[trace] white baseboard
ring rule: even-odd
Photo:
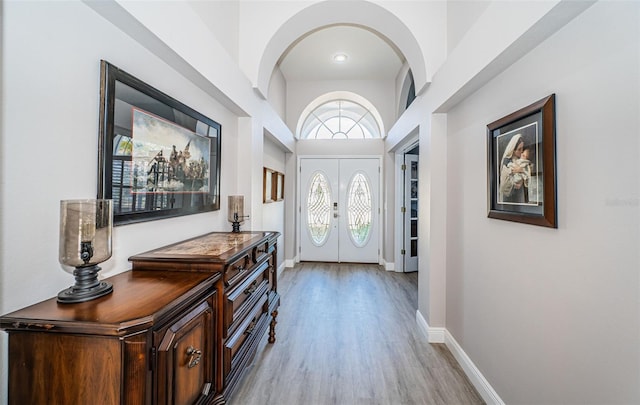
[[[429,327],[428,332],[428,339],[430,343],[445,343],[445,336],[446,330],[445,328],[433,327]]]
[[[471,382],[487,405],[506,405],[496,392],[455,339],[446,328],[434,327],[430,327],[421,313],[417,310],[416,315],[416,320],[419,329],[427,339],[429,343],[444,343],[456,359]]]
[[[416,313],[416,320],[419,328],[429,343],[445,343],[445,333],[446,329],[438,327],[430,327],[422,315],[419,310]]]
[[[445,328],[446,334],[446,338],[445,343],[463,369],[465,373],[485,402],[489,405],[505,405],[504,401],[499,396],[479,370],[450,333]]]
[[[419,330],[427,340],[428,342],[428,331],[429,327],[428,324],[424,318],[421,314],[419,310],[417,310],[416,313],[416,319],[417,325]]]
[[[386,271],[390,271],[394,272],[403,273],[403,271],[401,267],[396,269],[395,262],[387,262],[383,260],[383,264]]]
[[[288,260],[284,260],[284,267],[289,268],[293,268],[295,265],[295,261],[294,259],[290,259]]]
[[[277,273],[278,277],[280,277],[286,266],[284,262],[279,265],[281,266],[278,266]]]

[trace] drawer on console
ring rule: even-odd
[[[272,238],[267,241],[268,246],[268,250],[267,253],[272,253],[275,249],[276,251],[277,243],[277,238]]]
[[[277,291],[277,269],[275,265],[275,258],[271,255],[268,260],[269,268],[268,272],[270,288],[274,291]]]
[[[260,296],[265,294],[269,288],[269,267],[268,262],[265,262],[249,275],[241,283],[225,294],[224,324],[225,332],[235,322],[236,322],[244,316],[251,310],[251,306]]]
[[[224,285],[227,287],[233,286],[241,280],[246,276],[253,265],[250,254],[245,254],[240,258],[235,261],[229,265],[225,271],[224,280]]]
[[[244,344],[250,342],[251,337],[260,332],[259,326],[264,324],[267,311],[265,303],[267,302],[267,296],[265,293],[252,309],[249,315],[241,322],[240,326],[232,336],[226,340],[224,347],[224,375],[228,376],[232,368],[237,362],[236,356],[241,352]]]
[[[269,245],[268,241],[263,243],[262,243],[257,246],[253,249],[253,259],[254,263],[257,263],[265,259],[267,255],[269,252]]]

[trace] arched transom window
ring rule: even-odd
[[[315,108],[305,119],[300,132],[300,139],[372,139],[381,137],[381,132],[376,120],[371,111],[360,104],[349,100],[341,99],[326,102]]]

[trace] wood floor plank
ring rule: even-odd
[[[231,400],[231,405],[262,405],[267,404],[290,405],[321,405],[480,404],[484,403],[466,377],[446,346],[439,344],[429,344],[417,328],[415,317],[417,306],[417,273],[402,273],[388,272],[376,265],[321,263],[302,263],[291,269],[286,269],[279,281],[279,291],[282,297],[282,304],[279,310],[276,343],[271,345],[264,340],[251,370]]]

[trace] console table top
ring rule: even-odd
[[[255,231],[237,233],[227,232],[212,232],[162,247],[130,257],[129,261],[133,263],[135,269],[143,263],[142,268],[152,262],[166,262],[164,261],[191,263],[226,263],[251,248],[263,242],[268,238],[279,237],[279,232]]]
[[[108,335],[121,335],[149,327],[166,311],[172,310],[171,304],[181,297],[200,293],[209,287],[215,279],[220,277],[219,273],[215,275],[203,273],[183,273],[167,271],[127,271],[105,279],[113,284],[114,289],[112,293],[90,301],[77,303],[58,303],[55,297],[2,316],[0,320],[0,329],[11,330],[41,330]]]
[[[262,233],[210,233],[197,238],[177,243],[154,251],[157,253],[172,255],[195,255],[218,256],[230,250],[238,247],[238,246],[255,237],[262,236]]]

